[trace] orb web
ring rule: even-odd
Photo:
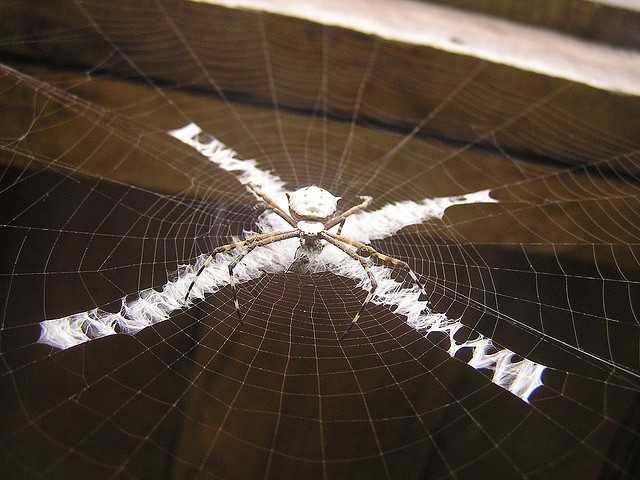
[[[637,478],[638,398],[639,211],[637,119],[614,129],[586,114],[593,91],[582,83],[545,78],[541,93],[499,84],[494,59],[473,58],[441,68],[436,53],[363,23],[358,31],[328,21],[293,18],[267,11],[190,2],[142,3],[70,2],[66,20],[41,6],[25,18],[44,18],[40,34],[7,27],[2,35],[3,60],[0,87],[4,120],[1,127],[2,316],[0,398],[5,413],[0,435],[2,471],[23,478]],[[185,301],[186,291],[214,248],[289,227],[281,218],[260,206],[248,183],[252,182],[284,208],[288,192],[317,184],[339,198],[339,213],[372,196],[372,204],[346,220],[342,234],[408,264],[429,293],[428,303],[404,269],[368,257],[378,287],[356,325],[342,341],[338,340],[367,296],[371,283],[360,263],[328,244],[303,275],[287,273],[299,241],[295,238],[254,249],[233,270],[243,322],[236,315],[227,266],[243,249],[219,253],[202,271]],[[436,102],[423,100],[423,87],[397,70],[408,61],[418,76],[428,74]],[[638,93],[608,100],[633,113]],[[288,34],[306,38],[296,57],[288,48]],[[8,13],[21,11],[17,2],[1,7]]]

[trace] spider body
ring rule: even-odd
[[[249,182],[248,187],[264,201],[260,204],[282,217],[293,229],[257,235],[243,241],[218,247],[212,252],[197,272],[187,290],[184,301],[187,302],[191,291],[201,273],[212,260],[216,254],[238,248],[247,247],[228,266],[235,310],[242,325],[242,316],[237,297],[237,291],[233,276],[233,270],[238,263],[255,248],[265,246],[272,243],[295,237],[300,238],[300,245],[296,251],[294,260],[286,272],[305,273],[309,262],[321,252],[326,244],[331,244],[361,264],[368,276],[371,287],[363,303],[346,330],[338,339],[343,339],[355,324],[377,288],[377,283],[365,257],[371,256],[405,269],[415,282],[420,292],[420,299],[429,302],[429,297],[416,275],[407,263],[376,251],[373,247],[361,243],[341,236],[341,231],[347,217],[366,207],[371,201],[372,197],[361,197],[363,202],[336,216],[337,204],[341,197],[336,197],[326,190],[314,185],[301,188],[291,194],[287,194],[290,215],[253,184]],[[335,225],[339,225],[336,233],[329,232]]]
[[[313,185],[298,189],[291,194],[287,194],[289,210],[292,218],[297,221],[296,227],[300,232],[300,241],[301,245],[296,252],[295,259],[287,271],[301,274],[306,272],[306,267],[313,257],[319,253],[323,248],[321,240],[321,234],[325,229],[325,222],[332,219],[337,209],[337,203],[340,197],[336,197],[326,190]]]

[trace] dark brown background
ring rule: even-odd
[[[0,400],[2,406],[0,478],[638,478],[639,280],[638,97],[487,60],[480,47],[473,55],[373,36],[353,28],[327,26],[287,14],[264,13],[189,2],[60,2],[4,2],[0,11],[3,68],[1,76],[0,294],[2,309]],[[239,152],[282,177],[291,188],[322,181],[349,204],[363,193],[374,196],[374,209],[393,201],[459,194],[488,188],[501,203],[453,207],[443,219],[408,228],[374,246],[411,263],[426,281],[435,309],[465,323],[457,338],[482,334],[522,356],[549,367],[529,405],[490,382],[486,374],[467,367],[468,352],[451,359],[444,335],[421,336],[386,308],[371,306],[345,342],[335,341],[366,294],[350,281],[330,274],[293,276],[269,275],[241,286],[239,300],[246,312],[245,325],[238,329],[229,289],[224,289],[190,309],[135,335],[106,337],[58,353],[38,343],[38,322],[98,307],[117,312],[121,299],[148,287],[161,287],[178,267],[253,225],[253,198],[229,175],[164,133],[193,121]],[[571,21],[556,14],[533,22],[594,41],[593,48],[637,48],[637,39],[626,25],[638,13],[604,6],[594,12],[573,1]],[[390,3],[390,12],[380,11],[380,18],[411,15],[410,5]],[[340,159],[351,133],[350,158],[343,166]],[[393,150],[417,124],[418,132],[397,151]],[[468,3],[471,11],[491,2]],[[615,64],[601,73],[616,76]],[[517,49],[518,38],[504,38]]]

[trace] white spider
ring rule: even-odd
[[[420,290],[422,300],[428,300],[428,295],[414,272],[406,262],[393,258],[378,252],[370,246],[341,236],[341,231],[347,217],[366,207],[371,201],[372,197],[361,197],[363,202],[335,216],[338,201],[342,197],[336,197],[326,190],[314,185],[301,188],[287,196],[290,215],[253,184],[249,182],[248,187],[263,200],[262,205],[282,217],[293,229],[257,235],[240,242],[224,245],[214,249],[195,275],[187,290],[184,301],[187,302],[191,291],[202,272],[214,258],[216,254],[243,247],[248,247],[232,261],[228,265],[233,298],[236,311],[241,324],[242,320],[233,273],[234,267],[255,248],[294,237],[300,237],[300,245],[296,252],[294,260],[286,272],[304,273],[311,259],[322,251],[326,242],[338,248],[362,265],[369,278],[371,287],[363,303],[346,330],[338,339],[342,340],[354,326],[364,309],[371,299],[377,287],[377,283],[365,257],[372,256],[405,269],[410,275]],[[327,230],[339,224],[336,234]],[[350,249],[346,245],[353,246],[355,250]]]

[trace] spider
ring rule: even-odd
[[[377,283],[371,270],[367,263],[366,257],[372,256],[400,267],[407,271],[420,290],[420,300],[426,300],[429,304],[429,296],[414,272],[407,263],[379,252],[369,245],[341,236],[341,232],[346,218],[367,207],[373,198],[366,196],[361,197],[364,201],[336,216],[337,202],[342,198],[333,196],[329,191],[314,185],[301,188],[291,194],[287,194],[289,215],[268,196],[262,192],[252,183],[248,183],[248,187],[263,200],[257,205],[273,211],[293,227],[292,229],[256,235],[243,241],[220,246],[214,249],[197,272],[187,290],[184,301],[186,303],[194,286],[202,272],[217,254],[239,248],[246,247],[228,266],[233,299],[237,315],[241,324],[243,323],[233,275],[233,271],[237,264],[254,249],[294,237],[300,238],[300,245],[297,250],[293,262],[286,272],[304,273],[309,262],[322,251],[326,244],[330,244],[341,250],[354,260],[359,262],[367,274],[370,281],[370,289],[364,301],[347,328],[337,340],[341,341],[349,333],[370,301],[377,287]],[[328,230],[338,225],[337,233],[333,233]],[[347,245],[356,248],[351,250]]]

